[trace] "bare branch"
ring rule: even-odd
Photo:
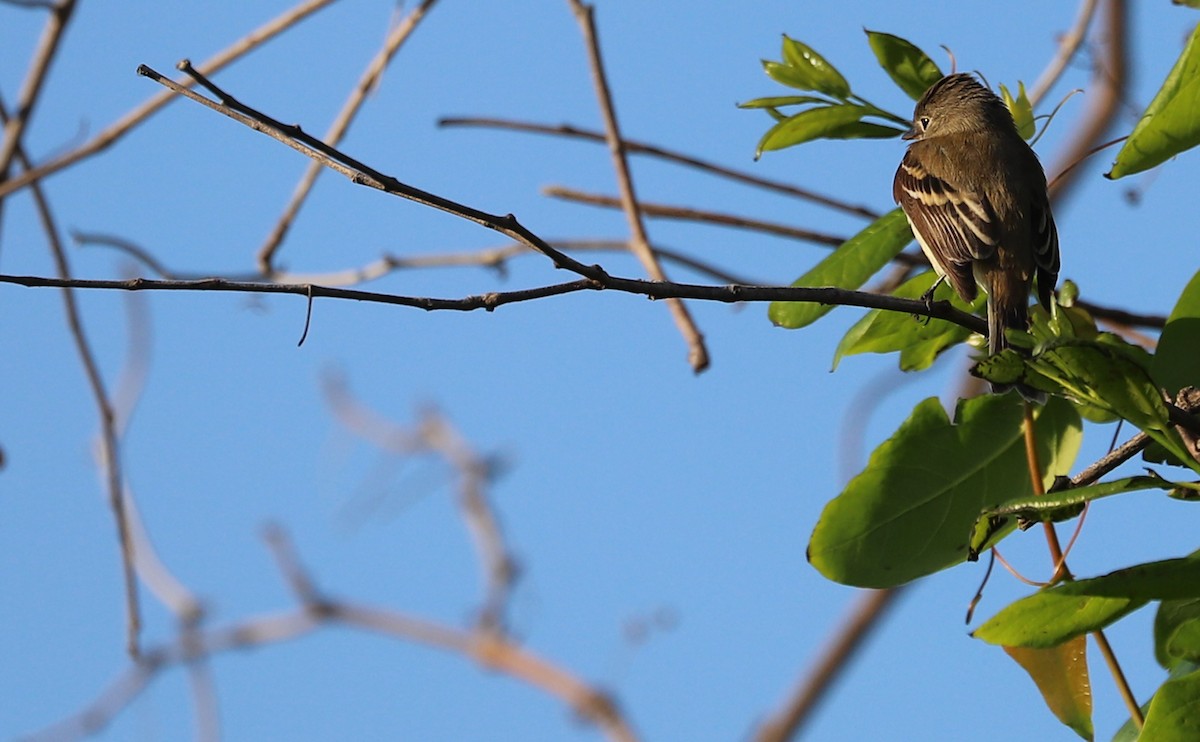
[[[114,290],[205,291],[280,294],[342,299],[413,307],[428,310],[471,311],[481,309],[490,311],[507,304],[587,290],[611,290],[658,299],[673,298],[706,300],[726,303],[792,301],[881,309],[949,321],[975,332],[986,332],[986,321],[981,317],[958,310],[949,301],[925,301],[829,287],[757,286],[728,285],[722,286],[647,281],[605,275],[605,281],[582,279],[566,283],[508,292],[495,292],[456,299],[406,296],[315,285],[238,282],[219,278],[185,281],[142,279],[65,279],[0,274],[0,282],[30,287],[69,287],[83,289]]]
[[[630,246],[634,254],[642,264],[651,279],[664,282],[668,279],[657,257],[651,249],[623,145],[621,133],[603,61],[595,23],[593,6],[576,0],[567,0],[579,24],[587,48],[590,68],[605,125],[606,139],[612,157],[620,195],[620,203],[629,223],[631,234]],[[688,360],[695,374],[704,371],[710,363],[708,352],[702,336],[686,306],[679,299],[669,299],[667,305],[689,348]]]
[[[724,213],[678,206],[642,202],[640,206],[646,216],[723,225],[811,242],[837,248],[846,241],[846,237],[828,234],[791,226]],[[581,191],[560,186],[547,186],[542,189],[543,194],[550,197],[601,207],[620,208],[620,199],[609,196]]]
[[[134,546],[125,507],[125,495],[119,450],[119,434],[115,410],[103,380],[96,357],[83,325],[81,313],[70,285],[72,280],[70,267],[57,224],[43,189],[36,182],[32,189],[34,204],[64,291],[62,295],[68,328],[81,362],[98,411],[100,426],[100,464],[105,477],[108,499],[115,520],[121,556],[127,618],[126,649],[135,658],[139,653],[141,620],[135,567]],[[14,143],[13,156],[28,173],[31,163],[19,139]],[[0,101],[0,121],[6,125],[13,120]]]
[[[648,155],[687,166],[741,183],[762,188],[812,202],[845,213],[873,220],[882,215],[878,212],[863,205],[850,204],[791,184],[764,178],[742,171],[729,168],[655,145],[622,138],[622,145],[627,153]],[[568,124],[555,126],[508,119],[481,117],[445,117],[438,121],[438,126],[474,126],[569,137],[602,143],[606,141],[605,134]]]
[[[439,411],[430,409],[423,412],[419,423],[411,428],[401,426],[383,417],[353,397],[343,378],[328,375],[323,384],[325,394],[334,413],[345,427],[384,451],[407,457],[423,454],[433,454],[444,460],[457,475],[460,511],[466,525],[474,540],[482,571],[486,577],[487,587],[479,614],[479,630],[505,632],[509,597],[519,569],[505,540],[496,515],[488,499],[487,490],[495,475],[495,463],[492,458],[478,454]]]
[[[81,146],[8,180],[0,180],[0,198],[107,149],[174,99],[170,91],[163,91],[128,113]],[[259,27],[201,64],[198,69],[207,74],[213,74],[315,13],[338,0],[306,0]],[[192,82],[184,82],[183,86],[190,86]]]
[[[63,0],[52,6],[49,16],[18,96],[15,108],[4,122],[4,137],[0,145],[0,182],[7,177],[25,131],[41,93],[51,64],[59,49],[63,36],[70,21],[76,4],[75,0]]]
[[[369,63],[324,138],[325,142],[335,147],[348,131],[353,120],[364,104],[369,93],[377,84],[386,68],[436,0],[422,0],[389,35],[384,45]],[[269,236],[259,250],[257,257],[259,269],[264,276],[271,276],[273,272],[273,258],[322,170],[320,163],[311,162],[297,185],[290,200]]]

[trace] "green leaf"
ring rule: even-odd
[[[1151,367],[1154,379],[1173,396],[1181,389],[1187,386],[1200,386],[1200,335],[1200,272],[1196,272],[1176,303],[1161,334]]]
[[[1159,606],[1154,625],[1155,651],[1157,660],[1164,668],[1171,669],[1183,661],[1195,663],[1200,661],[1200,598],[1164,601]]]
[[[804,70],[795,68],[787,64],[768,60],[762,60],[763,69],[772,80],[786,86],[802,90],[813,90],[810,79]]]
[[[791,285],[798,287],[832,286],[847,289],[857,289],[891,260],[913,239],[907,220],[902,211],[897,208],[882,216],[835,250]],[[810,302],[771,302],[767,315],[774,324],[791,329],[807,326],[829,312],[833,307]]]
[[[1001,83],[1000,88],[1003,99],[1013,118],[1019,134],[1028,141],[1036,133],[1036,129],[1032,104],[1027,95],[1023,81],[1019,83],[1018,97],[1014,98],[1006,87]]]
[[[745,109],[772,108],[794,105],[819,104],[828,105],[833,102],[823,97],[803,95],[804,96],[781,96],[763,97],[737,104],[737,107]]]
[[[965,340],[972,333],[959,325],[938,319],[928,319],[891,311],[871,310],[850,329],[839,344],[833,359],[834,370],[844,356],[866,353],[881,353],[900,352],[899,363],[901,370],[912,371],[926,369],[943,350]],[[913,299],[920,298],[934,282],[937,275],[930,270],[906,281],[893,292],[893,296]],[[948,300],[960,309],[971,311],[970,307],[964,304],[947,284],[943,283],[934,295],[934,300]]]
[[[893,127],[865,121],[856,121],[836,129],[825,135],[825,138],[836,139],[846,139],[869,138],[874,139],[895,138],[903,134],[904,130]]]
[[[1200,143],[1200,116],[1195,115],[1200,108],[1200,24],[1192,33],[1187,45],[1155,97],[1117,155],[1113,168],[1105,176],[1114,179],[1146,170]]]
[[[1149,373],[1150,358],[1145,352],[1108,333],[1100,333],[1095,341],[1076,340],[1060,342],[1025,359],[1010,351],[986,359],[977,364],[972,373],[994,382],[1003,383],[1019,382],[1040,390],[1063,395],[1093,407],[1113,413],[1143,430],[1183,465],[1200,472],[1200,463],[1192,458],[1177,431],[1170,425],[1166,408],[1160,392]]]
[[[864,107],[852,104],[839,104],[808,109],[792,115],[776,124],[765,133],[759,142],[755,155],[756,159],[765,151],[779,150],[819,138],[831,137],[842,128],[857,122],[870,111]]]
[[[1103,576],[1062,584],[1040,591],[1007,606],[972,634],[989,643],[1007,646],[1049,647],[1075,637],[1103,628],[1152,600],[1179,600],[1200,598],[1200,558],[1190,557],[1148,563],[1116,571]]]
[[[825,506],[808,545],[808,560],[827,578],[844,584],[878,588],[896,586],[959,563],[968,558],[968,539],[980,511],[999,502],[1032,495],[1022,433],[1023,405],[1015,395],[989,395],[960,401],[952,424],[937,398],[922,401],[895,434],[873,452],[866,468],[847,485],[844,491]],[[1070,469],[1081,440],[1080,421],[1068,403],[1053,398],[1038,413],[1036,427],[1039,456],[1046,469],[1045,485]]]
[[[1176,679],[1168,680],[1156,692],[1145,717],[1145,725],[1139,738],[1143,742],[1193,742],[1200,738],[1200,671],[1195,671]]]
[[[849,97],[851,90],[849,84],[837,69],[830,64],[818,53],[803,43],[790,38],[786,34],[783,38],[782,52],[784,63],[796,71],[797,75],[805,80],[805,89],[818,91],[842,100]]]
[[[934,61],[919,48],[903,38],[885,33],[866,30],[869,44],[882,68],[901,89],[914,100],[918,100],[929,87],[944,75]]]
[[[1094,732],[1092,721],[1092,696],[1088,671],[1086,637],[1081,636],[1056,647],[1050,648],[1004,647],[1005,652],[1017,662],[1033,679],[1048,706],[1058,719],[1086,740],[1092,740]]]

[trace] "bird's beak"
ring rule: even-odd
[[[919,134],[915,126],[915,125],[903,134],[900,139],[908,141],[918,138]]]

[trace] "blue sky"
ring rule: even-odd
[[[892,357],[855,356],[828,373],[835,344],[859,313],[845,308],[801,332],[771,328],[762,305],[691,304],[714,364],[697,378],[664,305],[617,293],[582,293],[465,315],[319,300],[303,348],[304,299],[230,294],[88,292],[79,298],[109,386],[120,376],[129,342],[127,306],[137,300],[151,324],[150,370],[122,449],[127,475],[162,559],[209,607],[216,626],[295,606],[258,534],[266,521],[284,525],[319,585],[331,595],[466,627],[481,595],[481,578],[443,467],[390,459],[343,429],[320,392],[323,375],[339,372],[362,403],[405,426],[435,404],[478,450],[502,456],[508,469],[490,492],[523,573],[510,607],[513,630],[532,649],[613,693],[644,740],[740,740],[779,705],[850,610],[857,591],[824,581],[805,561],[804,548],[822,507],[921,398],[951,399],[967,362],[960,349],[920,376],[901,378]],[[769,119],[734,103],[784,91],[761,73],[760,58],[777,58],[782,32],[813,45],[874,102],[907,116],[912,105],[875,64],[863,27],[908,37],[946,65],[939,44],[994,83],[1036,80],[1076,13],[1076,3],[947,4],[932,12],[877,2],[703,4],[662,1],[597,3],[600,37],[624,134],[886,210],[900,141],[819,143],[751,159]],[[54,290],[0,286],[0,442],[8,463],[0,475],[0,737],[32,733],[85,707],[125,667],[120,574],[112,522],[92,458],[97,417]],[[436,128],[439,116],[486,115],[600,126],[581,38],[565,2],[446,3],[435,6],[358,118],[343,148],[408,183],[495,213],[511,212],[545,238],[625,238],[621,214],[543,198],[546,184],[615,193],[608,152],[593,144],[504,132]],[[556,700],[450,653],[360,632],[330,628],[291,643],[216,657],[213,666],[225,739],[597,740]],[[245,273],[307,162],[281,145],[193,104],[179,100],[106,153],[46,182],[63,228],[117,234],[147,248],[176,272]],[[808,726],[806,739],[1073,739],[1045,709],[1027,676],[997,649],[969,638],[962,617],[983,570],[968,564],[921,581],[907,592]],[[288,6],[283,2],[174,5],[82,3],[25,143],[38,161],[70,148],[159,90],[133,71],[142,62],[165,72],[182,56],[200,61]],[[1144,177],[1106,182],[1107,153],[1086,163],[1079,188],[1057,211],[1065,277],[1095,302],[1166,314],[1195,269],[1197,154],[1188,152]],[[215,78],[243,101],[321,133],[388,29],[392,5],[342,1]],[[279,256],[288,269],[313,273],[363,265],[384,253],[433,254],[503,245],[488,231],[325,174]],[[1083,576],[1194,550],[1189,506],[1140,492],[1094,507],[1070,563]],[[649,159],[633,160],[642,199],[715,209],[849,235],[862,221]],[[716,227],[651,220],[650,239],[766,283],[789,283],[823,254],[824,248]],[[1128,131],[1172,64],[1198,16],[1165,3],[1138,3],[1131,11],[1132,83],[1118,133]],[[517,258],[505,279],[478,267],[401,272],[367,286],[385,292],[452,297],[564,281],[544,258]],[[162,674],[98,739],[179,739],[193,734],[187,674],[176,668]],[[49,275],[53,269],[27,191],[4,201],[0,273]],[[42,25],[41,13],[0,6],[0,91],[11,104]],[[1149,609],[1114,627],[1109,637],[1143,700],[1165,676],[1152,659]],[[1125,716],[1099,657],[1091,657],[1098,737],[1108,738]],[[1068,102],[1037,149],[1049,166],[1087,106],[1087,93]],[[1006,540],[1004,553],[1033,576],[1048,573],[1044,542],[1036,531]],[[129,269],[116,252],[92,248],[71,252],[78,277],[120,277]],[[983,619],[1030,588],[995,574],[977,615]],[[148,646],[173,638],[171,616],[144,594]],[[861,424],[863,443],[847,446],[848,412],[861,393],[879,397]],[[1105,452],[1112,429],[1089,428],[1077,470]],[[590,256],[616,275],[644,275],[630,256]],[[672,619],[632,644],[624,627],[659,615]],[[1050,100],[1090,80],[1082,61],[1069,69]],[[670,267],[679,280],[708,280]]]

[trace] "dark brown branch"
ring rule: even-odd
[[[849,204],[830,197],[789,184],[764,178],[742,171],[729,168],[658,146],[624,138],[621,143],[629,154],[644,154],[680,164],[745,184],[770,190],[816,203],[838,211],[869,219],[877,219],[881,214],[865,206]],[[604,134],[568,124],[554,126],[507,119],[482,117],[446,117],[438,120],[438,126],[466,126],[485,127],[576,138],[599,143],[605,143]]]
[[[451,214],[493,230],[533,248],[550,258],[556,266],[593,280],[603,280],[605,273],[598,265],[587,266],[557,250],[526,228],[512,215],[495,215],[408,185],[388,176],[307,134],[299,126],[286,124],[244,105],[215,85],[184,60],[177,65],[200,85],[219,98],[219,102],[204,97],[164,76],[145,65],[139,66],[138,72],[173,91],[274,139],[340,173],[356,184],[363,185]]]
[[[456,299],[406,296],[316,285],[243,282],[212,278],[190,281],[144,279],[65,279],[0,274],[0,284],[12,284],[30,287],[65,287],[104,290],[213,291],[220,292],[286,294],[352,300],[412,307],[428,310],[470,311],[481,309],[490,311],[507,304],[588,290],[610,290],[658,299],[673,298],[705,300],[725,303],[791,301],[881,309],[948,321],[978,333],[986,333],[986,321],[981,317],[958,310],[947,301],[932,302],[829,287],[823,288],[730,285],[726,286],[658,282],[604,275],[604,280],[582,279],[565,283],[508,292],[495,292]]]

